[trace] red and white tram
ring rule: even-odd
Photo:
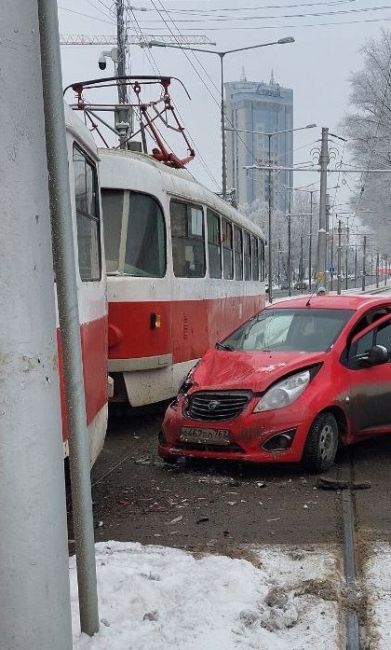
[[[103,445],[107,426],[107,314],[106,280],[101,214],[97,147],[89,130],[72,110],[68,106],[64,106],[69,167],[69,173],[72,207],[72,218],[77,267],[76,272],[86,404],[88,430],[90,441],[90,452],[91,464],[95,461]],[[67,429],[61,368],[61,336],[58,328],[58,339],[63,421],[64,454],[68,455]]]
[[[185,375],[207,349],[260,309],[265,301],[264,272],[264,238],[261,230],[232,207],[201,185],[185,169],[173,169],[144,154],[121,150],[99,149],[109,308],[109,371],[114,381],[114,400],[128,402],[135,407],[168,399],[175,395]]]

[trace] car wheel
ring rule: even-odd
[[[178,457],[176,456],[165,456],[167,457],[162,457],[163,462],[168,465],[174,465],[177,463],[178,459]]]
[[[306,469],[312,472],[321,472],[330,468],[334,462],[338,446],[339,433],[336,418],[329,412],[319,414],[312,425],[308,434],[304,450],[303,459],[303,463]]]

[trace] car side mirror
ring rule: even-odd
[[[383,364],[388,362],[389,358],[388,350],[385,346],[379,345],[375,345],[369,350],[368,355],[368,361],[370,365],[378,365]]]
[[[389,358],[388,349],[381,345],[376,345],[368,350],[368,352],[362,355],[359,355],[355,358],[360,367],[367,367],[379,365],[383,364],[388,362]]]

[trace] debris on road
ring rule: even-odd
[[[317,483],[317,487],[327,490],[336,490],[351,489],[355,490],[366,489],[370,489],[372,484],[368,481],[364,481],[360,482],[342,480],[326,477],[320,477]]]

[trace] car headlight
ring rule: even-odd
[[[272,386],[258,402],[255,407],[253,412],[259,412],[283,408],[293,403],[303,392],[310,381],[311,375],[310,370],[306,370],[295,374],[279,382]]]

